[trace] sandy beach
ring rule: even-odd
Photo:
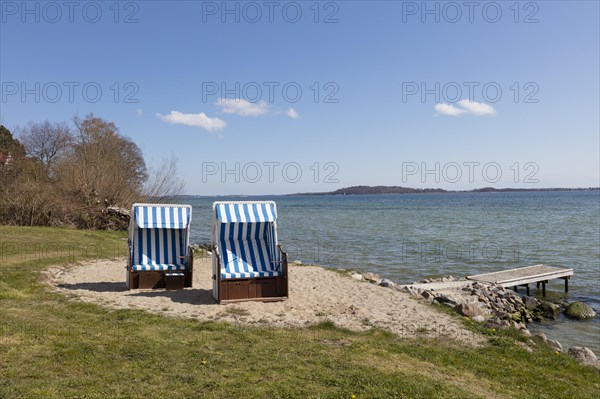
[[[205,257],[195,262],[193,287],[178,291],[154,290],[126,290],[125,285],[125,260],[103,260],[78,265],[56,266],[46,272],[47,283],[57,291],[82,301],[116,309],[136,308],[170,317],[190,318],[202,321],[216,320],[249,325],[284,327],[304,327],[326,320],[334,322],[336,326],[357,331],[364,331],[374,326],[388,330],[402,337],[435,337],[453,340],[462,345],[479,346],[485,341],[481,337],[465,329],[454,319],[428,305],[411,298],[408,294],[366,282],[357,281],[348,276],[316,266],[290,265],[289,274],[289,300],[279,302],[245,302],[223,305],[217,304],[212,297],[212,284],[209,259]]]

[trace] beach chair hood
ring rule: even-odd
[[[276,207],[274,202],[236,202],[220,203],[218,202],[214,204],[216,219],[221,223],[246,223],[269,222],[275,222],[277,218]]]
[[[155,228],[178,229],[188,229],[191,219],[191,207],[187,206],[165,206],[150,204],[135,204],[133,207],[133,221],[138,228]]]

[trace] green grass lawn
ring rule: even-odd
[[[231,324],[167,318],[135,310],[110,310],[95,305],[79,303],[52,292],[40,282],[42,271],[52,265],[125,255],[126,249],[125,233],[93,232],[54,228],[0,227],[0,398],[169,398],[173,397],[242,398],[278,398],[299,397],[314,398],[420,398],[596,398],[600,391],[600,374],[596,370],[581,366],[566,355],[558,355],[544,347],[530,353],[518,348],[509,334],[490,333],[490,346],[468,350],[449,342],[428,338],[408,340],[377,329],[364,334],[341,330],[326,322],[308,329],[285,329],[242,327]]]

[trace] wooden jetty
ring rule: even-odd
[[[568,292],[568,283],[569,279],[573,274],[573,269],[569,268],[565,268],[553,267],[540,264],[532,266],[495,272],[469,276],[466,279],[488,283],[494,283],[504,287],[513,287],[516,292],[519,286],[526,286],[527,295],[530,295],[529,284],[536,283],[538,288],[542,284],[542,295],[545,296],[545,288],[549,280],[560,278],[565,280],[565,292]]]

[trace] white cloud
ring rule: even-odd
[[[459,101],[457,106],[449,104],[443,103],[439,103],[434,106],[435,111],[439,114],[443,115],[452,116],[458,116],[464,114],[468,114],[477,116],[490,115],[496,115],[496,110],[490,105],[465,99]]]
[[[289,108],[287,112],[287,116],[293,119],[295,119],[299,118],[300,115],[299,114],[294,108]]]
[[[269,108],[267,103],[263,101],[253,103],[243,99],[221,99],[215,103],[222,108],[222,112],[229,114],[236,114],[240,116],[257,116],[265,114],[269,112]]]
[[[167,115],[162,115],[158,113],[155,115],[164,122],[174,124],[179,124],[196,127],[201,127],[208,131],[216,131],[221,130],[227,126],[226,122],[218,118],[209,118],[205,113],[193,114],[186,114],[176,111],[172,111]]]
[[[138,108],[136,112],[137,112],[137,116],[139,117],[143,116],[143,109],[139,108]]]
[[[439,103],[434,106],[435,111],[440,114],[444,115],[453,116],[457,116],[462,114],[466,112],[464,109],[462,109],[455,107],[455,106],[444,103]]]
[[[458,102],[458,104],[470,113],[477,116],[482,115],[496,115],[496,110],[492,106],[484,103],[480,103],[468,100],[469,99],[465,99]]]

